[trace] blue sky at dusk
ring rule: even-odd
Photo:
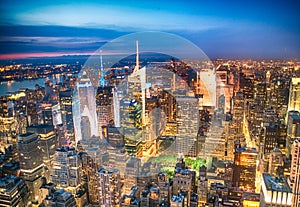
[[[71,54],[86,54],[94,51],[106,42],[125,34],[141,31],[162,31],[177,34],[186,38],[196,44],[211,58],[300,58],[300,24],[299,5],[294,1],[226,1],[222,0],[216,1],[122,1],[71,1],[67,0],[51,1],[26,1],[14,0],[6,1],[2,0],[0,6],[0,58],[6,58]]]

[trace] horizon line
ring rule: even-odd
[[[17,60],[34,59],[53,58],[57,57],[58,58],[62,57],[75,56],[94,56],[96,51],[87,51],[85,52],[50,52],[30,53],[16,53],[4,54],[0,54],[0,60],[2,61]],[[300,57],[252,57],[229,57],[220,56],[211,58],[209,59],[213,60],[223,59],[226,60],[289,60],[300,61]]]

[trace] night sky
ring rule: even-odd
[[[50,1],[46,0],[38,1],[7,0],[1,1],[0,10],[0,59],[23,58],[34,56],[51,56],[71,54],[88,54],[93,52],[106,42],[125,34],[142,31],[161,31],[173,33],[186,38],[198,46],[211,58],[265,58],[288,59],[300,57],[300,20],[299,3],[295,1],[235,1],[229,0],[207,1],[144,1],[86,1],[66,0]]]

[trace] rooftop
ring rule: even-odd
[[[257,153],[257,150],[254,148],[250,148],[242,147],[240,148],[236,148],[236,152],[240,152],[251,153]]]
[[[291,193],[291,189],[285,178],[273,177],[272,175],[263,173],[263,180],[266,186],[267,190],[274,191],[278,191]]]
[[[184,196],[185,195],[179,194],[177,195],[173,195],[171,199],[172,202],[180,203],[183,202]]]
[[[98,173],[103,174],[117,174],[120,172],[116,169],[109,169],[101,168],[98,172]]]
[[[0,178],[0,193],[10,194],[13,190],[14,189],[21,184],[22,180],[23,179],[21,179],[16,176],[5,176],[7,177]]]

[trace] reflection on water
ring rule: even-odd
[[[3,96],[9,93],[10,92],[14,92],[19,90],[22,88],[34,89],[35,85],[37,84],[44,87],[45,85],[46,78],[40,78],[40,79],[16,81],[14,81],[0,82],[0,96]],[[50,77],[52,78],[47,78],[52,81],[53,81],[54,85],[57,82],[61,81],[60,78]]]

